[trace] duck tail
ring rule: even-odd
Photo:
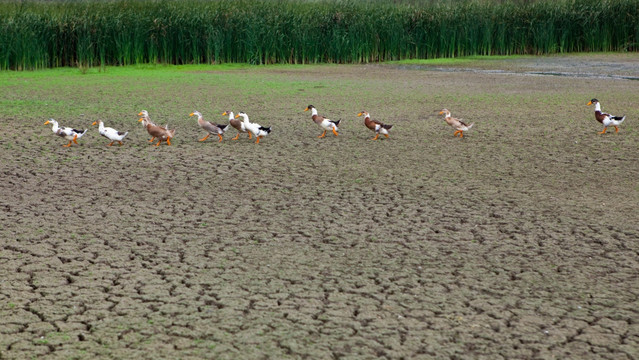
[[[613,124],[614,125],[616,126],[622,124],[626,117],[625,116],[621,117],[617,116],[611,116],[610,118]]]
[[[383,124],[382,127],[387,130],[389,130],[394,126],[392,125],[391,125]]]
[[[266,133],[270,134],[270,133],[272,130],[272,126],[266,127],[260,126],[259,130],[265,131]]]
[[[466,127],[468,128],[466,129],[471,129],[473,127],[474,123],[472,123]]]
[[[175,136],[174,135],[176,131],[176,129],[171,129],[173,130],[168,130],[168,132],[171,138]]]
[[[336,127],[340,127],[339,126],[341,122],[341,118],[340,120],[334,121],[331,120],[330,122],[332,122]]]

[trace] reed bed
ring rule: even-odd
[[[587,51],[636,51],[639,47],[639,0],[572,0],[519,2],[507,1],[407,1],[403,2],[363,1],[182,0],[114,0],[110,1],[38,1],[0,2],[0,69],[32,69],[65,66],[85,67],[150,63],[184,64],[189,63],[223,63],[234,62],[258,64],[285,63],[354,63],[476,55],[542,54]]]

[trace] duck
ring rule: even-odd
[[[243,112],[239,112],[235,117],[236,118],[243,117],[243,124],[245,128],[257,138],[256,143],[257,144],[259,143],[261,138],[265,136],[269,135],[272,130],[272,127],[264,127],[256,123],[251,123],[247,114]]]
[[[165,127],[161,127],[151,122],[147,112],[144,110],[138,114],[144,116],[137,121],[141,122],[147,131],[152,137],[150,142],[157,138],[160,139],[156,145],[156,147],[160,145],[162,141],[166,141],[168,146],[172,145],[170,141],[174,136],[176,130],[174,129],[170,130],[167,124]]]
[[[447,109],[443,109],[438,113],[441,115],[445,115],[444,119],[448,125],[452,127],[456,130],[454,136],[460,135],[458,136],[463,139],[463,131],[467,131],[473,127],[474,123],[472,123],[469,125],[464,122],[460,119],[455,118],[451,117],[451,112]]]
[[[60,127],[57,121],[50,117],[44,124],[45,125],[52,124],[52,130],[54,134],[64,138],[70,142],[66,145],[61,145],[64,147],[70,147],[72,143],[78,144],[77,139],[81,138],[87,131],[87,129],[81,130],[76,129],[67,127]]]
[[[613,126],[615,129],[615,133],[618,133],[619,129],[618,126],[625,120],[625,116],[622,117],[618,116],[614,116],[610,114],[602,112],[600,103],[597,99],[593,98],[587,103],[587,107],[593,104],[595,105],[595,119],[604,125],[604,129],[598,134],[604,134],[609,126]]]
[[[138,121],[142,122],[143,127],[146,128],[147,125],[150,124],[156,126],[158,126],[153,122],[152,122],[147,111],[146,110],[142,110],[138,115],[143,117]],[[152,137],[149,141],[149,142],[153,142],[155,139],[155,137]],[[169,128],[167,127],[166,127],[167,129]]]
[[[312,105],[308,105],[304,111],[312,110],[311,111],[312,120],[324,130],[322,134],[317,137],[321,138],[325,137],[327,130],[331,130],[335,136],[338,136],[339,126],[341,120],[335,121],[330,120],[322,116],[318,115],[316,108]]]
[[[365,111],[361,111],[357,116],[364,116],[364,122],[365,126],[372,130],[376,132],[376,136],[371,140],[377,140],[380,134],[384,134],[387,139],[389,137],[388,132],[394,125],[390,125],[384,124],[376,120],[371,120],[369,113]]]
[[[200,127],[209,133],[203,138],[198,140],[201,142],[204,141],[212,134],[217,134],[219,138],[219,142],[221,142],[223,138],[222,135],[228,128],[230,124],[225,124],[223,125],[219,124],[215,124],[211,122],[203,120],[203,117],[201,113],[197,111],[193,111],[189,116],[198,116],[198,123]]]
[[[236,136],[230,140],[238,140],[241,133],[248,133],[249,139],[252,139],[252,134],[245,128],[244,123],[241,119],[236,119],[233,112],[231,111],[226,111],[221,115],[228,115],[229,117],[229,122],[231,126],[235,128],[238,132]]]
[[[113,140],[106,146],[112,146],[115,141],[118,141],[120,146],[123,146],[122,140],[127,136],[128,132],[124,132],[118,131],[110,127],[104,127],[104,124],[102,120],[97,120],[92,123],[93,127],[94,126],[99,123],[99,133],[110,140]]]

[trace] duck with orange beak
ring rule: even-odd
[[[619,129],[618,126],[625,120],[625,116],[621,117],[612,115],[607,113],[603,113],[601,110],[601,106],[598,100],[594,98],[587,103],[587,107],[588,106],[595,104],[595,119],[601,123],[605,128],[598,134],[604,134],[609,126],[613,126],[615,128],[615,132],[618,133]]]

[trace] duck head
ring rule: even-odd
[[[45,125],[52,124],[57,126],[57,121],[52,118],[48,119],[44,124]]]
[[[596,104],[600,102],[595,98],[591,99],[587,104],[589,106],[593,104]]]
[[[313,105],[308,105],[304,111],[306,111],[311,110],[315,108]]]
[[[445,109],[443,109],[438,113],[441,115],[445,115],[445,117],[450,117],[451,114],[449,110],[444,108]]]
[[[189,116],[198,116],[198,118],[202,117],[202,114],[201,113],[197,111],[193,111]]]
[[[364,116],[366,119],[366,117],[370,117],[369,113],[365,111],[360,111],[362,112],[359,112],[357,116],[360,117],[360,116]]]

